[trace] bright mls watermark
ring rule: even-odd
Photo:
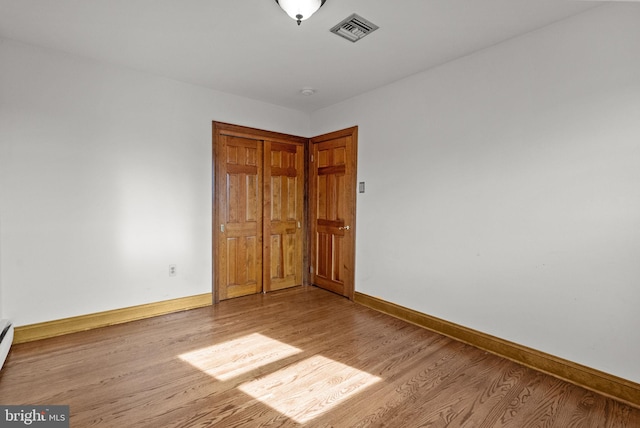
[[[23,427],[54,428],[69,428],[69,405],[36,406],[30,405],[25,406],[11,405],[0,405],[0,428]]]

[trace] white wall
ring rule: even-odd
[[[356,290],[640,383],[640,142],[640,4],[626,4],[599,8],[312,114],[312,135],[359,124],[358,181],[366,181],[367,193],[358,196]]]
[[[212,189],[211,120],[217,120],[298,135],[309,135],[309,118],[306,114],[121,68],[114,67],[5,40],[0,40],[0,316],[12,319],[16,326],[211,292],[211,211]],[[168,277],[168,264],[177,264],[177,277]]]

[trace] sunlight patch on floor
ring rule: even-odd
[[[360,370],[322,356],[314,356],[257,379],[240,385],[239,389],[291,419],[299,423],[305,423],[326,412],[381,380],[382,379]]]
[[[200,370],[222,381],[228,380],[284,358],[300,353],[300,349],[286,344],[257,333],[254,333],[243,337],[180,355],[179,358]]]

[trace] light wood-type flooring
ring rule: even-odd
[[[640,410],[628,406],[413,325],[369,309],[315,287],[299,287],[290,290],[229,300],[214,306],[14,346],[0,376],[0,404],[70,404],[71,427],[293,427],[537,427],[640,427]]]

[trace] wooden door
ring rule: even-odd
[[[304,199],[304,146],[269,141],[265,141],[264,154],[264,193],[265,197],[264,210],[264,285],[265,291],[271,291],[301,285],[303,280],[303,233]]]
[[[356,191],[357,128],[355,127],[312,138],[310,148],[311,156],[309,184],[311,229],[311,283],[352,299],[354,295],[355,263],[355,213]]]
[[[309,139],[272,132],[215,122],[213,128],[215,179],[213,237],[213,255],[214,301],[275,290],[303,284],[304,220],[304,148]]]
[[[217,190],[219,224],[217,232],[217,281],[218,300],[262,292],[262,257],[263,175],[262,167],[263,147],[260,141],[236,136],[220,135],[215,153],[218,158],[216,179],[218,183]]]

